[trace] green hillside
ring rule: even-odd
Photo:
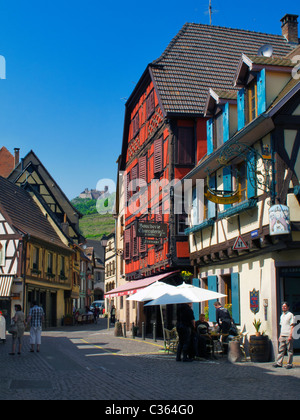
[[[115,228],[115,220],[111,214],[105,215],[101,215],[99,213],[87,215],[82,218],[79,223],[80,229],[83,236],[88,239],[100,240],[103,235],[107,235],[113,232]]]
[[[108,198],[100,200],[83,199],[77,197],[71,201],[73,205],[83,216],[79,223],[80,230],[83,236],[88,239],[100,240],[105,233],[107,235],[113,232],[115,227],[115,220],[112,214],[111,215],[114,203],[115,194],[111,194]],[[98,213],[99,210],[101,214]]]

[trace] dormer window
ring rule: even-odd
[[[237,130],[237,92],[233,90],[222,91],[210,89],[207,97],[205,109],[205,116],[210,117],[210,118],[207,122],[207,153],[208,155],[223,145]]]

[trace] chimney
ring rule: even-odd
[[[20,156],[20,148],[14,148],[14,167],[15,167],[19,164]]]
[[[282,25],[282,35],[286,38],[289,43],[297,44],[299,43],[298,34],[298,23],[297,18],[300,16],[291,14],[287,14],[281,19]]]

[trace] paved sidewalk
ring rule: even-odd
[[[192,363],[179,363],[175,361],[175,354],[164,354],[162,339],[155,342],[151,339],[131,338],[130,333],[126,338],[114,336],[114,329],[106,330],[106,322],[100,320],[98,325],[89,325],[59,328],[43,332],[41,353],[29,353],[29,333],[25,335],[22,355],[8,356],[11,349],[11,339],[9,335],[6,345],[0,343],[0,400],[105,400],[109,401],[126,400],[186,400],[219,400],[280,399],[284,400],[300,398],[300,355],[295,356],[295,368],[291,370],[273,368],[272,363],[260,364],[247,363],[230,364],[224,356],[214,361],[196,361]]]

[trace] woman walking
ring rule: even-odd
[[[16,347],[16,342],[18,339],[18,355],[22,354],[21,353],[22,346],[23,342],[23,338],[25,330],[25,316],[23,312],[22,311],[21,305],[15,305],[15,310],[16,312],[14,318],[13,316],[13,320],[16,326],[16,333],[12,335],[12,352],[8,354],[13,355],[15,355]]]

